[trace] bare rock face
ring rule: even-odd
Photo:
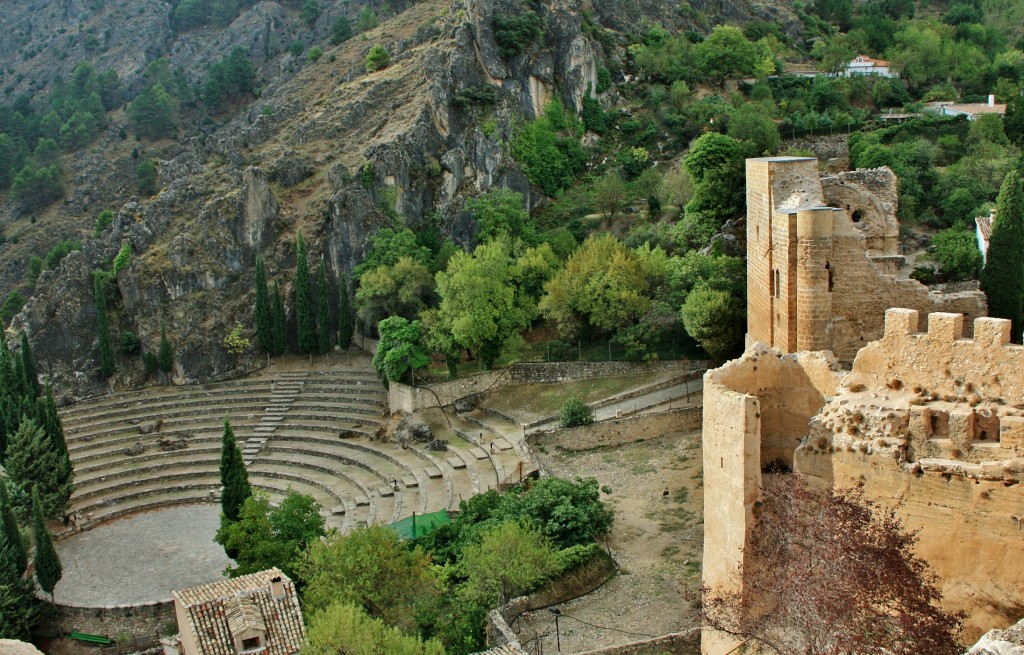
[[[988,632],[968,651],[967,655],[1024,655],[1024,618],[1016,624],[1003,630],[992,630]]]
[[[0,639],[0,654],[7,655],[44,655],[34,645],[17,640],[5,639]]]

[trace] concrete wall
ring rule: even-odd
[[[40,632],[66,634],[74,630],[90,634],[104,635],[112,639],[125,635],[131,635],[140,649],[158,645],[160,637],[177,631],[173,602],[171,599],[136,605],[117,605],[86,607],[60,604],[58,597],[57,617],[45,619],[40,628]]]

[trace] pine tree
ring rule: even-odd
[[[1019,171],[1010,171],[1004,180],[997,199],[996,216],[987,256],[987,262],[981,273],[981,285],[987,296],[990,316],[1010,319],[1012,323],[1011,340],[1015,343],[1021,343],[1024,313],[1024,259],[1019,252],[1024,239],[1024,189]]]
[[[158,354],[159,369],[165,374],[172,372],[174,359],[172,349],[167,339],[165,327],[165,323],[161,322],[160,340]]]
[[[30,639],[32,627],[38,614],[38,602],[35,595],[35,585],[31,578],[14,573],[13,563],[9,551],[9,547],[0,545],[0,638],[16,639],[26,641]]]
[[[271,310],[268,294],[264,262],[262,258],[257,258],[255,276],[255,299],[254,316],[257,338],[259,345],[265,352],[270,353],[274,350],[272,331]]]
[[[70,477],[65,470],[62,460],[42,428],[32,418],[23,418],[18,429],[9,441],[7,457],[5,464],[10,479],[26,498],[33,487],[40,489],[46,517],[54,518],[61,516],[67,508],[73,487]],[[21,508],[23,516],[27,508]]]
[[[53,396],[51,387],[47,383],[45,396],[37,401],[40,406],[38,422],[43,428],[46,435],[50,441],[58,463],[58,468],[54,471],[55,479],[59,486],[68,485],[73,487],[73,471],[62,423]]]
[[[305,353],[314,353],[319,345],[316,333],[314,306],[306,248],[301,231],[297,235],[296,258],[296,299],[295,303],[297,340],[300,350]]]
[[[32,501],[33,511],[34,563],[35,575],[40,587],[53,598],[53,592],[56,585],[62,577],[62,566],[53,543],[52,536],[46,526],[37,486],[33,491]]]
[[[346,350],[350,347],[353,334],[353,326],[348,289],[348,278],[344,275],[339,286],[338,327],[338,344],[341,349]]]
[[[319,353],[327,353],[331,348],[331,338],[334,332],[330,327],[329,289],[326,272],[326,266],[323,260],[321,260],[318,271],[318,323]]]
[[[287,348],[287,316],[279,284],[275,280],[273,293],[272,330],[272,336],[273,350],[272,354],[277,355],[283,354]]]
[[[5,555],[7,562],[3,567],[5,573],[19,577],[24,574],[28,564],[27,551],[24,543],[21,538],[19,527],[11,504],[6,481],[0,481],[0,549],[9,549]]]
[[[26,333],[22,331],[21,338],[21,357],[23,362],[25,381],[25,386],[32,398],[38,397],[40,389],[34,359]]]
[[[241,452],[238,447],[235,436],[228,419],[225,418],[222,440],[222,449],[220,467],[220,473],[222,488],[221,506],[224,518],[229,521],[237,521],[244,502],[252,493]]]
[[[94,289],[97,317],[97,329],[99,348],[99,355],[100,375],[104,378],[110,377],[115,370],[113,350],[106,307],[106,301],[105,284],[101,275],[95,275],[94,280]]]

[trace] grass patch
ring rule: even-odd
[[[632,467],[631,472],[634,474],[639,475],[657,472],[657,468],[653,465],[646,463],[638,464]]]
[[[677,490],[673,496],[674,501],[681,504],[686,502],[688,498],[689,491],[686,487],[682,487]]]

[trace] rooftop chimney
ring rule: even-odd
[[[989,107],[993,107],[995,103],[995,96],[991,94],[989,95],[988,96],[988,105]]]
[[[276,599],[280,599],[285,596],[284,585],[282,577],[278,575],[271,578],[271,588],[272,596]]]

